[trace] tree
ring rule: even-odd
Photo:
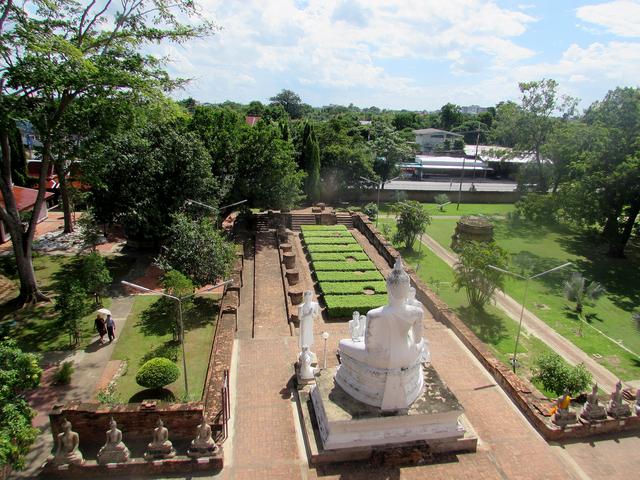
[[[265,106],[259,101],[251,101],[247,107],[247,112],[246,110],[247,115],[254,116],[262,116],[264,112],[265,108]]]
[[[191,279],[186,276],[178,270],[170,270],[163,275],[162,281],[162,285],[167,293],[181,299],[181,306],[171,298],[163,297],[158,301],[164,303],[164,308],[173,310],[173,324],[174,340],[181,340],[181,330],[179,320],[179,308],[183,308],[183,314],[188,314],[193,306],[193,295],[195,287]]]
[[[450,199],[449,198],[446,194],[442,193],[437,195],[436,195],[434,199],[436,203],[438,206],[439,211],[444,211],[444,206],[449,203],[450,203]]]
[[[640,146],[637,133],[640,129],[640,88],[618,88],[608,92],[604,99],[591,105],[585,114],[584,120],[589,127],[595,140],[589,144],[590,149],[577,155],[579,161],[572,162],[570,178],[562,187],[566,209],[577,222],[584,225],[603,224],[602,234],[609,247],[608,254],[615,257],[623,257],[625,248],[632,233],[640,212]]]
[[[166,358],[159,357],[153,358],[142,365],[136,374],[136,383],[146,388],[155,389],[159,389],[176,381],[180,375],[180,371],[174,362]]]
[[[85,290],[93,295],[95,299],[96,306],[101,305],[101,295],[104,294],[107,288],[112,283],[112,277],[104,259],[97,251],[81,257],[80,271],[82,284]]]
[[[69,280],[62,285],[61,291],[56,300],[55,309],[59,314],[60,321],[69,334],[70,338],[70,344],[76,346],[80,339],[80,330],[78,321],[88,313],[87,294],[79,280]]]
[[[102,232],[100,226],[97,221],[95,214],[92,208],[88,208],[80,218],[78,224],[80,228],[83,244],[85,247],[89,246],[94,253],[102,235]]]
[[[162,253],[157,262],[166,270],[177,270],[187,276],[198,286],[213,284],[229,275],[235,258],[235,249],[232,243],[226,241],[210,219],[193,220],[184,214],[180,213],[173,216],[169,235]]]
[[[306,122],[304,128],[302,150],[302,163],[307,174],[305,181],[305,191],[309,200],[312,204],[318,201],[320,197],[320,153],[317,139],[313,127],[310,123]]]
[[[381,188],[384,188],[384,184],[398,173],[398,164],[413,160],[415,157],[415,145],[408,142],[391,126],[383,122],[377,122],[374,126],[374,139],[372,143],[372,147],[375,157],[373,168],[381,180]]]
[[[448,103],[441,107],[440,112],[440,127],[445,130],[450,131],[455,127],[461,124],[463,120],[463,116],[459,106],[451,103]]]
[[[70,106],[79,98],[129,89],[150,91],[157,88],[172,88],[179,83],[170,80],[163,70],[161,61],[152,56],[139,54],[137,50],[151,42],[159,42],[166,39],[181,41],[210,32],[211,24],[181,23],[181,19],[195,16],[196,8],[192,0],[123,0],[119,7],[108,8],[111,2],[101,6],[94,2],[84,4],[71,0],[59,0],[54,2],[28,1],[17,4],[12,0],[7,0],[0,5],[0,144],[2,155],[2,174],[0,178],[0,189],[6,205],[0,209],[0,218],[6,225],[11,236],[20,283],[19,303],[48,300],[38,288],[32,264],[32,244],[38,217],[44,202],[46,175],[54,154],[53,147],[60,125]],[[42,163],[38,183],[38,192],[31,219],[25,229],[22,223],[12,189],[10,136],[12,126],[18,118],[26,119],[37,129],[42,145]]]
[[[406,249],[412,250],[417,237],[425,232],[427,226],[431,223],[431,219],[428,213],[418,201],[408,201],[399,203],[394,206],[397,214],[397,230],[393,240],[398,243],[404,243]]]
[[[292,143],[283,140],[278,125],[259,121],[254,127],[248,129],[243,137],[239,158],[237,179],[233,191],[238,200],[247,199],[252,207],[275,209],[290,208],[302,199],[302,187],[305,173],[298,170],[294,155]]]
[[[592,302],[598,299],[605,291],[601,284],[595,281],[593,281],[588,284],[587,285],[586,280],[579,272],[574,272],[569,280],[564,282],[564,290],[565,296],[569,301],[576,302],[575,310],[580,316],[582,313],[584,305]]]
[[[502,272],[489,268],[490,265],[500,268],[506,268],[508,261],[507,252],[493,242],[485,242],[467,241],[461,245],[459,253],[459,260],[455,267],[454,276],[455,274],[454,286],[456,290],[465,289],[470,306],[477,310],[483,310],[486,303],[492,299],[496,289],[503,287],[504,276]]]
[[[558,94],[558,83],[552,79],[543,79],[539,81],[523,82],[518,84],[521,92],[521,103],[518,109],[509,108],[500,112],[499,119],[503,124],[501,128],[510,130],[515,140],[515,149],[517,154],[533,155],[535,167],[537,171],[537,192],[548,192],[548,181],[541,152],[555,126],[557,119],[552,116],[557,114],[564,119],[570,118],[574,113],[578,100],[572,97]]]
[[[5,339],[0,341],[0,471],[6,466],[17,469],[23,468],[26,455],[40,432],[31,426],[31,421],[35,414],[23,396],[24,391],[35,388],[39,385],[42,372],[37,355],[23,352],[18,347],[13,339]]]
[[[535,381],[540,381],[545,389],[558,395],[563,394],[567,389],[570,395],[576,395],[584,391],[592,382],[592,376],[583,363],[570,367],[557,353],[550,353],[539,356],[535,361],[534,374],[532,378]]]
[[[270,98],[272,105],[277,104],[281,105],[287,113],[291,119],[298,119],[302,117],[305,107],[300,98],[295,92],[284,88],[280,93]]]

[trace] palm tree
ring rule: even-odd
[[[598,299],[605,291],[604,287],[600,283],[593,281],[587,285],[586,280],[580,273],[574,272],[569,280],[564,282],[564,290],[565,296],[568,300],[576,303],[575,311],[581,316],[584,304],[587,304]]]

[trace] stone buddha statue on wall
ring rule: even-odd
[[[361,402],[387,410],[395,410],[406,409],[421,395],[424,384],[422,365],[423,359],[428,357],[420,327],[424,313],[421,307],[406,301],[410,295],[410,280],[399,257],[386,281],[388,293],[388,304],[369,311],[366,318],[366,329],[363,342],[349,338],[340,341],[338,350],[341,363],[335,378],[337,384],[350,395]]]

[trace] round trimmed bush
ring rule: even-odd
[[[141,386],[152,389],[161,388],[176,381],[179,377],[180,373],[178,368],[174,362],[166,358],[157,357],[148,361],[141,366],[136,375],[136,382]]]

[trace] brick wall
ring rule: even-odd
[[[416,290],[416,298],[423,303],[436,320],[448,326],[480,362],[545,439],[553,441],[566,440],[591,436],[629,431],[640,432],[640,417],[634,415],[623,420],[609,419],[590,425],[577,424],[561,429],[552,424],[548,415],[551,404],[530,382],[524,381],[511,371],[511,369],[498,360],[489,349],[431,289],[420,279],[412,268],[408,266],[407,271]],[[359,212],[352,215],[354,225],[372,244],[391,267],[400,253],[388,243],[366,217]]]

